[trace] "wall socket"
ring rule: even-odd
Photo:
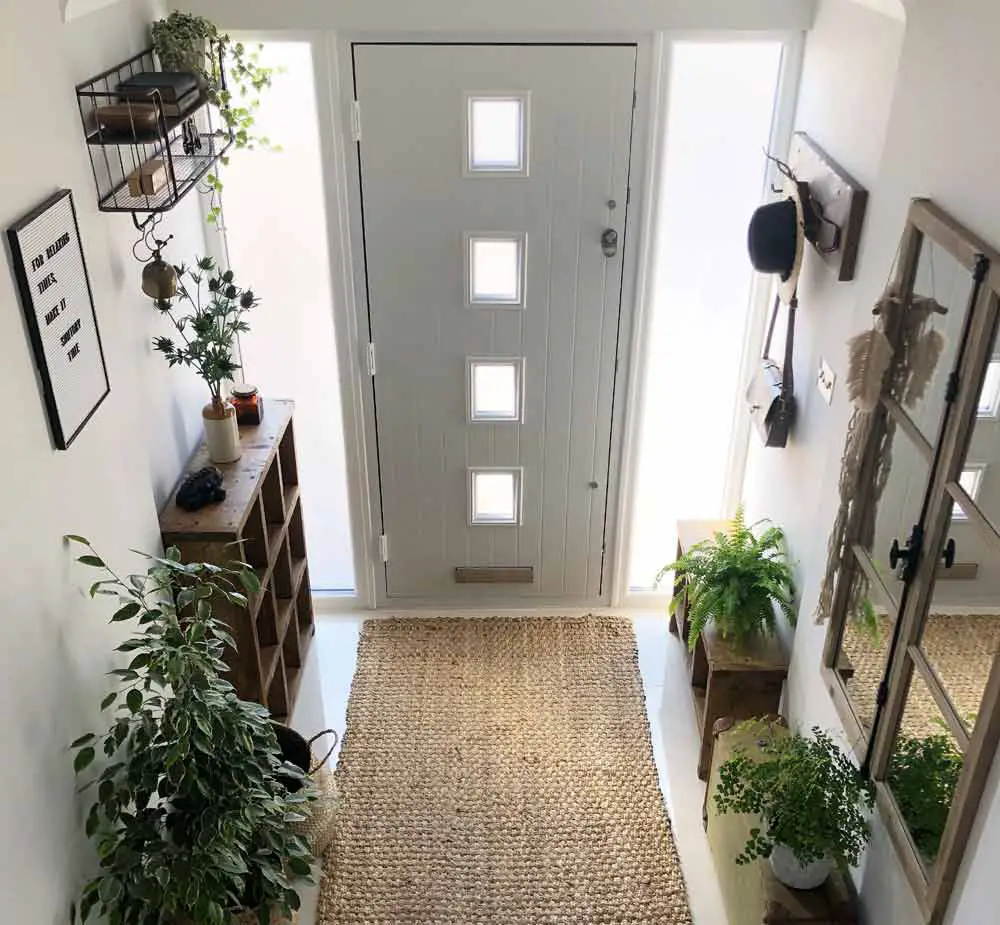
[[[828,405],[832,404],[833,391],[836,380],[836,376],[831,368],[825,359],[820,358],[820,364],[817,376],[817,386],[825,401]]]

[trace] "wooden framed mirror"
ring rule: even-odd
[[[829,688],[865,769],[877,783],[878,804],[928,922],[941,922],[1000,735],[1000,426],[1000,339],[997,329],[1000,282],[1000,256],[930,201],[917,199],[911,206],[893,281],[880,307],[892,357],[875,407],[851,426],[864,427],[850,501],[845,506],[824,663]]]

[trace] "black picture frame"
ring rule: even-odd
[[[52,439],[56,449],[67,450],[110,393],[111,388],[71,189],[61,189],[6,230],[11,260],[39,376]]]

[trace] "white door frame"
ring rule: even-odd
[[[341,393],[357,595],[319,599],[317,606],[326,611],[387,607],[379,541],[378,470],[370,396],[371,381],[367,373],[368,332],[360,327],[365,296],[359,173],[351,129],[352,74],[350,49],[353,42],[379,42],[573,44],[630,43],[637,47],[636,100],[630,163],[631,200],[626,222],[622,293],[622,314],[613,415],[612,457],[609,473],[604,592],[600,600],[575,602],[582,606],[618,606],[639,603],[627,596],[627,529],[634,500],[636,449],[646,356],[656,185],[663,153],[661,140],[670,42],[687,39],[731,41],[773,39],[787,43],[789,67],[784,69],[774,139],[777,146],[790,132],[804,44],[803,32],[671,32],[654,33],[560,34],[425,34],[378,32],[338,33],[333,32],[273,33],[273,39],[309,41],[313,49],[322,155],[327,170],[324,185],[334,296],[333,310],[341,381]],[[747,429],[735,436],[727,497],[733,497],[734,480],[741,481]],[[757,311],[748,323],[746,356],[756,352]],[[407,607],[430,606],[436,603],[407,601]],[[561,601],[552,604],[570,607],[573,602]],[[544,607],[547,602],[535,601],[531,606]]]

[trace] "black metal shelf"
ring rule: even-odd
[[[234,142],[231,130],[216,126],[224,124],[206,91],[180,115],[166,115],[165,103],[158,91],[138,101],[119,90],[119,85],[133,75],[159,70],[151,47],[133,57],[78,85],[76,95],[93,174],[99,210],[107,212],[158,213],[169,211],[202,180]],[[119,134],[100,127],[96,110],[101,105],[124,102],[152,104],[156,112],[156,129]],[[168,183],[154,195],[130,195],[128,177],[154,158],[164,161]],[[218,58],[219,73],[225,75],[222,45],[216,45],[212,51]],[[202,145],[195,151],[190,142],[197,136]]]
[[[168,175],[174,179],[154,195],[131,196],[128,188],[127,177],[99,200],[99,210],[109,212],[164,212],[174,207],[206,174],[230,145],[232,140],[226,139],[223,146],[219,146],[220,139],[213,135],[201,134],[203,148],[195,154],[188,154],[183,151],[184,140],[180,138],[174,139],[168,148],[158,151],[155,156],[159,156],[168,166]]]

